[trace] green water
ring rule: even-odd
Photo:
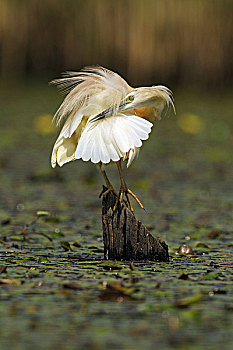
[[[207,92],[178,90],[175,94],[177,114],[168,113],[154,128],[149,140],[145,142],[138,158],[125,173],[128,185],[143,202],[147,212],[142,211],[133,203],[137,217],[143,221],[155,236],[160,236],[169,245],[170,263],[135,263],[130,266],[129,262],[104,262],[101,225],[101,201],[98,197],[103,181],[98,171],[92,164],[77,161],[57,169],[51,169],[49,162],[51,150],[58,131],[46,135],[44,126],[39,123],[43,115],[53,113],[61,100],[54,89],[43,84],[27,83],[17,84],[1,82],[0,127],[0,220],[1,224],[0,253],[0,349],[155,349],[233,349],[232,248],[233,217],[232,144],[233,136],[231,95],[223,92]],[[185,256],[176,255],[180,244],[189,244],[193,249],[193,255]],[[116,188],[120,186],[116,170],[113,165],[106,168]],[[37,210],[48,210],[48,216],[36,217]]]

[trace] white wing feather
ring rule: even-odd
[[[133,127],[135,121],[138,121],[139,117],[132,115],[121,114],[96,122],[96,124],[88,123],[83,132],[78,143],[75,153],[75,158],[87,161],[91,160],[93,163],[97,163],[101,162],[105,164],[109,163],[111,161],[117,161],[123,158],[129,157],[128,167],[130,165],[142,144],[142,140],[146,140],[149,136],[153,124],[144,119],[140,124],[142,126]],[[106,135],[108,135],[108,142],[106,142]]]

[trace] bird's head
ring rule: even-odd
[[[173,105],[172,95],[171,91],[167,88],[163,86],[153,86],[151,87],[142,87],[133,89],[124,99],[120,105],[118,110],[125,111],[132,109],[136,109],[147,106],[154,107],[159,110],[162,111],[165,105]]]
[[[91,121],[95,121],[106,118],[106,117],[110,116],[114,113],[120,111],[122,112],[134,109],[138,109],[146,106],[153,107],[161,113],[166,104],[167,106],[171,105],[175,111],[171,90],[164,86],[153,86],[151,87],[141,87],[133,89],[129,92],[121,102],[118,108],[115,106],[110,107],[94,117]]]

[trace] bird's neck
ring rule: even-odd
[[[139,117],[152,121],[158,120],[160,117],[160,113],[162,112],[154,107],[149,106],[145,106],[137,109],[134,109],[134,114],[135,114]]]

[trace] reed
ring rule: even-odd
[[[231,38],[233,26],[232,16],[233,2],[228,0],[54,0],[0,0],[0,76],[57,73],[64,70],[77,70],[86,65],[99,64],[114,69],[127,76],[131,83],[136,84],[149,83],[185,83],[211,85],[226,85],[232,82],[231,74],[232,70],[232,45]]]

